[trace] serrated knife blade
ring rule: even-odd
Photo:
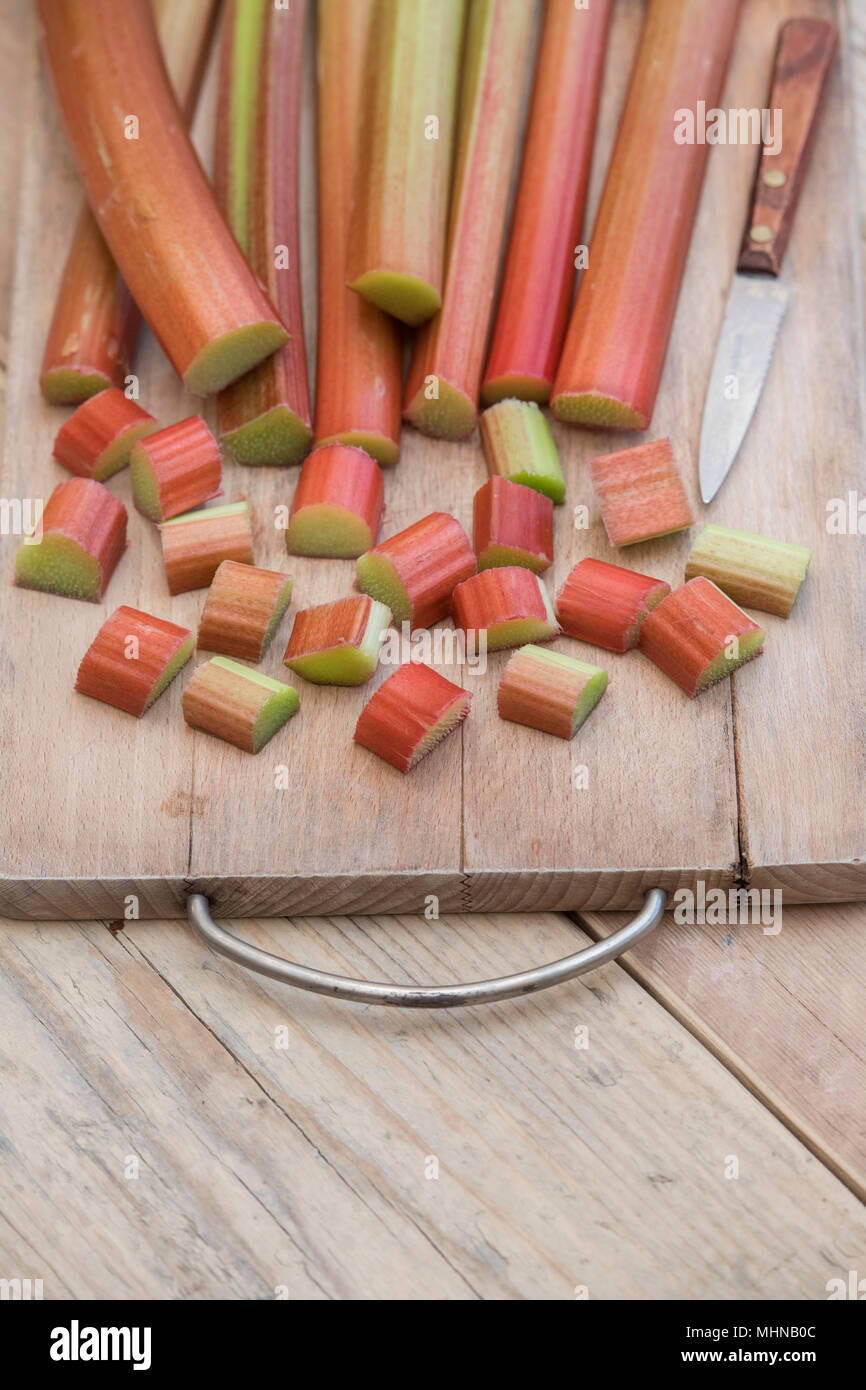
[[[773,121],[761,124],[763,140],[744,234],[714,360],[702,421],[699,457],[700,490],[705,504],[713,499],[736,458],[760,397],[789,297],[788,288],[777,278],[790,232],[814,136],[822,95],[838,43],[838,32],[831,23],[813,18],[791,19],[780,28],[766,113]]]
[[[787,307],[789,291],[782,281],[737,272],[733,280],[717,347],[705,403],[700,437],[699,476],[701,493],[704,503],[709,503],[717,492],[736,458],[760,396],[772,356],[778,331]]]

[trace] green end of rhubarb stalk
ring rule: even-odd
[[[189,364],[183,375],[183,386],[192,394],[206,396],[217,393],[256,366],[289,340],[289,334],[279,322],[268,320],[262,321],[232,330],[210,341]]]
[[[312,683],[342,686],[356,686],[366,683],[374,674],[378,665],[382,636],[392,620],[390,612],[385,604],[372,601],[366,629],[362,640],[356,645],[346,643],[285,661],[288,667]]]
[[[813,552],[806,547],[715,525],[707,525],[696,540],[687,561],[685,580],[701,575],[713,582],[737,604],[788,617],[805,579]]]
[[[102,482],[122,469],[131,461],[131,453],[137,443],[142,439],[158,431],[161,427],[155,419],[132,425],[107,447],[100,456],[91,474],[96,481]]]
[[[556,622],[548,623],[542,618],[521,618],[494,625],[486,630],[486,645],[488,652],[507,648],[518,647],[555,638],[560,631]]]
[[[148,710],[160,696],[191,657],[195,648],[195,636],[191,634],[179,647],[178,649],[154,684],[147,698],[143,712]]]
[[[287,531],[287,548],[290,554],[317,557],[355,559],[369,549],[374,540],[365,521],[352,512],[335,505],[322,503],[303,507],[291,517]]]
[[[72,367],[52,369],[43,374],[40,380],[40,387],[43,397],[49,404],[64,405],[76,405],[116,384],[100,373],[86,373]]]
[[[433,285],[413,275],[382,270],[368,271],[349,282],[349,287],[378,308],[414,328],[430,319],[441,307],[441,296]]]
[[[216,507],[208,507],[187,512],[162,523],[162,526],[169,526],[185,524],[189,522],[198,521],[204,518],[211,519],[221,516],[234,515],[248,512],[248,502],[244,500],[239,502],[222,504]]]
[[[428,729],[412,752],[407,772],[412,770],[426,755],[458,725],[462,722],[468,711],[471,698],[466,692],[462,692],[448,708],[438,722]]]
[[[288,406],[280,405],[233,431],[221,436],[220,442],[230,451],[234,460],[240,464],[252,466],[287,466],[302,462],[311,448],[312,430]]]
[[[410,598],[392,563],[386,556],[370,552],[358,557],[356,569],[358,586],[360,590],[384,605],[390,610],[396,623],[411,622],[413,616]]]
[[[366,433],[361,431],[346,431],[341,433],[315,440],[316,448],[337,443],[362,449],[378,462],[381,467],[392,467],[399,461],[399,446],[391,439],[383,435]]]
[[[490,544],[478,557],[478,570],[510,566],[519,566],[530,570],[537,574],[541,574],[549,568],[549,564],[544,558],[524,550],[497,544]]]
[[[697,695],[728,676],[735,670],[760,654],[766,635],[763,629],[759,628],[740,635],[737,640],[737,655],[728,657],[723,650],[705,667],[698,680],[695,694]]]
[[[130,456],[130,477],[136,508],[152,522],[158,523],[163,520],[159,488],[156,475],[144,449],[136,445]]]
[[[434,388],[425,386],[419,390],[404,411],[404,418],[423,434],[456,442],[466,438],[471,434],[477,423],[477,406],[464,392],[439,378],[435,384],[439,395],[429,400],[425,391]]]
[[[272,618],[264,635],[262,647],[262,656],[267,651],[283,616],[290,602],[294,580],[290,578],[286,580],[280,591]]]
[[[217,656],[211,659],[212,664],[260,685],[271,692],[256,721],[252,734],[253,752],[257,753],[300,708],[300,698],[295,688],[229,658]]]
[[[511,374],[496,378],[492,378],[484,382],[481,388],[480,397],[482,406],[487,407],[507,399],[514,399],[544,405],[549,402],[551,390],[551,382],[539,377]]]
[[[557,652],[533,645],[520,649],[533,657],[578,674],[586,681],[572,715],[571,737],[577,732],[600,700],[608,685],[608,673],[603,669]]]
[[[595,392],[576,393],[562,393],[552,398],[551,405],[554,416],[564,422],[602,428],[632,430],[645,430],[650,422],[633,408],[614,398]]]
[[[92,602],[99,602],[101,577],[98,561],[70,538],[58,535],[44,535],[37,544],[22,544],[16,555],[16,582],[18,586]]]

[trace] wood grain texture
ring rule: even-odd
[[[687,1031],[615,964],[547,996],[435,1017],[341,1004],[284,990],[208,955],[180,925],[139,924],[115,937],[96,924],[50,927],[5,923],[0,937],[0,1064],[9,1083],[4,1104],[4,1168],[16,1196],[0,1210],[0,1268],[44,1278],[45,1297],[272,1298],[279,1287],[296,1299],[573,1299],[581,1286],[591,1298],[823,1299],[827,1280],[864,1263],[866,1227],[858,1202]],[[498,974],[575,949],[585,938],[561,919],[537,915],[517,937],[508,918],[458,916],[428,923],[416,918],[244,923],[243,930],[263,946],[325,968],[379,978],[425,980]]]
[[[655,932],[624,958],[624,967],[712,1050],[826,1163],[861,1197],[866,1196],[866,1115],[863,1108],[866,1080],[862,1001],[866,987],[866,910],[860,905],[787,908],[767,932],[761,925],[677,924],[669,913]],[[596,939],[616,930],[627,919],[616,914],[580,913],[580,918]]]
[[[493,655],[486,676],[447,664],[440,669],[475,691],[474,709],[463,729],[406,779],[350,741],[357,715],[370,692],[301,687],[302,711],[257,759],[185,728],[180,715],[182,676],[140,723],[71,693],[77,663],[105,615],[122,602],[195,627],[205,592],[168,598],[156,531],[133,511],[130,546],[100,607],[14,589],[8,583],[18,538],[0,535],[4,729],[19,771],[10,779],[0,872],[0,909],[9,914],[123,916],[115,889],[138,883],[147,912],[179,915],[187,889],[206,886],[217,912],[420,910],[429,890],[458,908],[637,907],[648,883],[732,882],[745,871],[783,881],[789,899],[866,897],[862,820],[855,812],[866,756],[853,724],[864,681],[863,646],[856,636],[866,578],[866,552],[859,537],[825,535],[824,502],[857,483],[862,456],[862,333],[838,334],[855,292],[854,210],[846,164],[850,149],[844,75],[835,72],[788,257],[797,290],[759,412],[734,476],[711,509],[714,520],[816,545],[812,571],[790,623],[772,622],[766,657],[693,704],[636,652],[607,661],[611,687],[572,746],[497,720],[494,684],[506,655]],[[45,496],[60,476],[49,450],[62,413],[43,404],[35,382],[78,187],[42,72],[21,103],[26,149],[17,271],[7,453],[0,488],[3,497]],[[696,447],[703,397],[741,221],[718,210],[746,206],[755,150],[722,145],[713,151],[652,436],[669,433],[697,515]],[[472,494],[485,477],[479,444],[441,445],[405,430],[402,463],[386,477],[386,534],[443,505],[469,525]],[[294,470],[251,470],[228,464],[226,499],[248,496],[255,514],[256,563],[295,575],[294,607],[337,597],[353,584],[352,563],[287,559],[273,509],[291,500]],[[569,484],[569,505],[558,510],[555,587],[582,554],[609,555],[584,462],[634,440],[554,426]],[[723,101],[763,104],[777,23],[805,7],[787,0],[752,0]],[[632,0],[615,8],[590,206],[596,205],[643,10]],[[308,358],[314,361],[315,285],[312,54],[308,49],[302,134],[302,253]],[[143,404],[166,422],[194,411],[148,333],[137,357]],[[627,563],[679,583],[690,540],[683,535],[640,546]],[[289,614],[262,668],[279,677]],[[197,124],[198,142],[210,145],[212,79]],[[837,774],[815,794],[815,771],[841,747]],[[563,638],[562,650],[595,661],[597,651]],[[572,506],[588,507],[590,530],[575,529]],[[129,479],[120,474],[111,487],[129,505]],[[832,236],[816,209],[837,207]],[[806,11],[835,16],[835,5],[816,0]]]

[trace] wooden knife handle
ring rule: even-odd
[[[838,42],[838,31],[830,22],[809,18],[795,18],[785,23],[780,31],[768,104],[771,115],[770,134],[777,135],[779,116],[773,113],[781,111],[781,149],[775,155],[765,143],[759,159],[749,212],[737,269],[778,274],[791,229],[814,136],[823,91]]]

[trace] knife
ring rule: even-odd
[[[746,227],[719,337],[702,420],[699,460],[700,489],[704,503],[712,501],[736,458],[760,396],[790,292],[779,275],[813,141],[822,95],[838,42],[838,30],[829,22],[808,18],[794,18],[783,25],[780,31],[768,104],[771,116],[775,132],[781,119],[781,147],[776,154],[765,140],[759,158]]]

